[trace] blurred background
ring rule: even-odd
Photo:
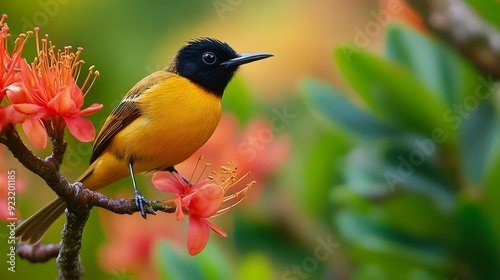
[[[227,42],[238,52],[272,52],[276,57],[242,67],[226,91],[223,100],[224,114],[216,133],[203,148],[177,169],[189,175],[199,155],[215,169],[231,160],[241,173],[252,172],[246,179],[257,181],[248,198],[225,215],[211,220],[229,234],[225,239],[212,233],[207,248],[194,258],[186,250],[187,223],[176,221],[174,215],[162,213],[144,220],[138,215],[116,215],[94,208],[85,229],[81,254],[86,279],[494,279],[500,279],[500,205],[499,94],[496,82],[500,76],[500,6],[496,1],[414,1],[386,0],[245,1],[241,0],[185,1],[103,1],[41,0],[37,1],[1,1],[0,12],[8,14],[7,22],[13,36],[38,26],[59,49],[67,45],[84,48],[82,57],[88,66],[95,65],[101,74],[86,99],[86,107],[95,102],[104,104],[104,108],[90,117],[98,132],[107,116],[125,93],[141,78],[164,67],[185,42],[196,37],[214,37]],[[43,181],[18,164],[4,146],[0,146],[0,187],[5,197],[8,170],[15,170],[17,187],[16,205],[20,219],[25,219],[51,200],[54,195]],[[7,270],[6,260],[8,228],[3,225],[0,234],[1,279],[54,279],[57,274],[55,259],[43,264],[32,264],[17,258],[15,274]],[[92,143],[80,143],[67,133],[68,148],[62,171],[72,181],[88,166]],[[133,197],[130,182],[127,178],[102,192],[113,197]],[[140,176],[141,191],[148,199],[161,199],[169,196],[152,188],[150,175]],[[45,236],[44,243],[59,242],[63,218]],[[35,56],[33,38],[25,51],[27,59]],[[43,157],[51,154],[48,149],[36,153]],[[4,212],[7,199],[2,198],[0,206]]]

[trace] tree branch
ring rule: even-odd
[[[78,184],[80,188],[78,201],[84,201],[90,205],[99,207],[108,210],[117,214],[132,214],[141,210],[136,206],[135,199],[126,199],[122,198],[118,199],[112,199],[101,193],[84,188],[81,188],[81,186],[78,182],[74,184]],[[172,213],[175,212],[175,207],[165,205],[159,200],[149,201],[151,207],[145,209],[148,214],[156,214],[155,210],[156,211],[160,211],[168,213]]]
[[[442,39],[460,52],[471,62],[486,76],[491,75],[496,79],[500,79],[500,33],[498,29],[486,22],[473,11],[468,5],[461,1],[451,0],[407,0],[405,1],[418,12],[428,28]]]
[[[33,245],[24,243],[19,243],[17,247],[18,256],[34,263],[41,262],[45,262],[54,257],[72,255],[75,262],[73,249],[79,250],[80,248],[74,245],[80,243],[83,227],[79,228],[72,228],[65,225],[62,236],[69,236],[72,238],[63,239],[62,244],[51,244],[45,245],[38,243]],[[112,199],[101,193],[87,189],[81,188],[77,195],[79,200],[88,205],[96,206],[108,210],[117,214],[132,214],[141,210],[137,207],[134,199]],[[150,201],[151,209],[147,209],[147,214],[154,214],[158,211],[169,213],[175,213],[175,207],[165,205],[159,200]],[[63,262],[65,267],[63,271],[71,271],[76,269],[83,271],[78,265],[66,258],[60,258],[57,262]],[[84,225],[87,220],[84,216],[82,221],[74,220],[79,217],[73,215],[68,217],[67,224]],[[72,279],[69,275],[65,275],[66,278]],[[63,246],[67,244],[73,244],[70,246]],[[69,252],[65,252],[62,250],[69,250]],[[78,182],[72,185],[79,185]],[[59,252],[61,246],[61,254]]]
[[[0,143],[3,143],[10,151],[13,155],[22,165],[42,178],[57,195],[66,201],[72,194],[70,184],[59,171],[59,167],[62,161],[66,148],[66,143],[61,139],[57,139],[53,140],[53,154],[45,159],[42,159],[35,155],[22,141],[13,124],[10,124],[3,129],[0,135]]]
[[[33,245],[25,243],[19,242],[16,247],[17,254],[22,258],[28,260],[33,263],[42,263],[46,262],[51,259],[57,257],[59,253],[59,244],[52,244],[44,245],[40,242]]]
[[[84,227],[90,214],[91,207],[82,207],[77,211],[72,211],[69,207],[66,213],[67,220],[64,225],[62,233],[62,239],[60,245],[60,251],[57,260],[59,271],[58,279],[80,279],[83,274],[83,266],[79,254],[81,247],[82,236]]]
[[[32,262],[45,262],[52,258],[57,257],[58,265],[60,269],[59,279],[74,279],[83,273],[83,268],[81,265],[78,253],[81,247],[81,238],[84,226],[87,220],[91,205],[97,206],[108,210],[118,214],[132,214],[141,210],[137,208],[134,199],[112,199],[100,193],[87,189],[83,188],[77,194],[78,200],[85,203],[87,207],[78,211],[78,215],[72,214],[73,211],[69,210],[67,216],[67,220],[62,233],[63,238],[61,244],[55,244],[43,245],[40,243],[33,245],[22,243],[18,244],[17,252],[19,256]],[[155,214],[155,211],[160,211],[170,213],[176,212],[174,207],[164,205],[160,200],[150,201],[151,209],[148,209],[148,214]]]
[[[28,169],[40,176],[55,193],[65,201],[67,208],[66,214],[67,219],[62,232],[62,239],[59,245],[52,244],[45,246],[40,244],[30,245],[22,243],[18,244],[18,253],[21,257],[34,262],[44,262],[57,255],[57,263],[59,272],[58,279],[80,279],[83,273],[83,268],[79,255],[83,230],[93,206],[97,206],[119,214],[130,214],[140,211],[137,207],[134,199],[112,199],[100,193],[83,188],[80,182],[71,184],[59,171],[66,149],[66,143],[63,139],[63,134],[53,133],[52,129],[47,129],[52,141],[52,155],[45,159],[41,159],[28,149],[19,136],[13,125],[9,125],[0,132],[0,141],[9,149],[16,159]],[[160,201],[152,201],[147,209],[147,214],[155,214],[155,211],[174,212],[175,208],[164,204]]]

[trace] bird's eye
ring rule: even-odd
[[[212,52],[205,52],[202,56],[202,58],[203,62],[209,65],[211,65],[215,63],[217,59],[215,54]]]

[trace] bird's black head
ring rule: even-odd
[[[186,78],[199,85],[218,96],[222,96],[224,89],[232,78],[240,65],[272,56],[272,54],[264,53],[242,54],[238,54],[227,44],[216,39],[208,38],[202,38],[189,41],[187,45],[180,49],[176,57],[172,63],[168,68],[168,70]]]

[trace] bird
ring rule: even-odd
[[[221,100],[226,87],[241,65],[270,57],[274,54],[264,52],[239,54],[226,43],[214,38],[203,37],[190,40],[180,49],[165,68],[150,74],[135,84],[115,107],[107,118],[94,143],[88,167],[76,181],[81,183],[85,189],[98,190],[129,176],[131,177],[135,202],[143,217],[146,218],[146,208],[149,203],[140,192],[137,186],[134,174],[139,174],[157,171],[168,171],[178,173],[175,167],[196,152],[210,137],[215,130],[220,120],[222,111]],[[52,223],[63,214],[66,208],[65,202],[58,197],[16,227],[15,233],[20,241],[31,244],[39,242]]]

